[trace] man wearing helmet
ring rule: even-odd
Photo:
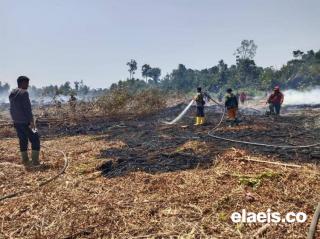
[[[280,113],[281,106],[283,102],[284,98],[284,96],[282,92],[281,93],[280,88],[281,87],[277,86],[274,88],[274,92],[269,96],[267,103],[269,103],[269,105],[270,113],[273,114],[279,115]]]

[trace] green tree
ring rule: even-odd
[[[76,81],[75,80],[74,85],[75,92],[78,92],[79,90],[79,88],[80,82]]]
[[[129,65],[129,70],[128,70],[130,74],[129,80],[130,79],[132,79],[134,74],[135,74],[135,72],[137,69],[137,62],[133,59],[132,59],[128,62],[127,63],[128,67]]]
[[[236,58],[241,60],[248,59],[253,59],[256,53],[257,47],[253,40],[242,40],[241,42],[241,46],[237,48],[234,54],[235,56],[236,54]]]
[[[159,68],[152,68],[148,70],[148,76],[152,78],[153,82],[157,84],[159,82],[159,78],[161,74],[161,69]]]
[[[58,92],[63,95],[65,95],[65,96],[70,94],[71,90],[72,90],[71,85],[69,81],[66,82],[62,85],[60,86]]]
[[[227,74],[228,76],[228,65],[223,62],[225,61],[221,60],[218,63],[218,80],[217,85],[218,83],[218,88],[220,88],[224,86],[225,85],[227,85],[228,79]]]
[[[320,49],[319,51],[315,53],[315,58],[316,62],[320,63]]]
[[[296,58],[302,58],[302,57],[304,54],[305,53],[299,50],[296,50],[291,53],[293,53],[293,57]]]
[[[151,68],[150,65],[146,64],[144,64],[141,69],[142,73],[142,76],[145,77],[145,81],[147,82],[148,81],[148,77],[150,76],[149,72]]]
[[[187,69],[186,68],[183,64],[179,64],[177,69],[174,69],[171,74],[171,81],[172,89],[179,91],[184,91],[187,87],[186,81],[185,81],[187,73]]]
[[[250,86],[255,88],[259,86],[259,76],[260,72],[256,65],[254,61],[250,59],[238,59],[237,64],[238,75],[238,79],[240,84],[238,86],[246,87]]]
[[[261,73],[260,84],[261,82],[259,89],[262,90],[268,89],[271,88],[272,85],[275,85],[275,71],[272,67],[268,67],[264,69],[262,75]]]

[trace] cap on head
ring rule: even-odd
[[[280,87],[279,86],[275,86],[274,89],[275,91],[279,91],[280,89]]]
[[[19,76],[17,80],[18,87],[19,86],[20,86],[25,82],[29,82],[30,81],[28,77],[24,76]]]
[[[231,93],[232,91],[231,87],[230,89],[229,87],[227,90],[228,93]]]
[[[201,87],[197,87],[197,92],[201,92],[202,91]]]

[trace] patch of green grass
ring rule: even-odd
[[[219,221],[221,221],[225,222],[229,219],[228,215],[224,212],[220,212],[218,215]]]
[[[255,188],[258,188],[262,183],[265,179],[275,179],[279,177],[280,175],[281,174],[273,171],[266,171],[256,175],[238,175],[239,181],[240,184],[243,185]]]

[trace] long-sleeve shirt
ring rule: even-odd
[[[236,96],[232,93],[227,93],[225,96],[225,107],[228,109],[234,108],[238,108],[238,100]]]
[[[195,102],[196,100],[196,105],[202,107],[205,105],[204,96],[204,95],[205,94],[201,93],[198,92],[196,96],[194,98]]]
[[[9,96],[10,106],[10,112],[13,122],[16,123],[30,124],[33,120],[33,117],[31,104],[28,91],[26,90],[17,88],[12,91]]]
[[[275,93],[271,94],[268,100],[268,103],[277,104],[282,104],[284,99],[284,95],[279,91],[277,92],[273,92]]]

